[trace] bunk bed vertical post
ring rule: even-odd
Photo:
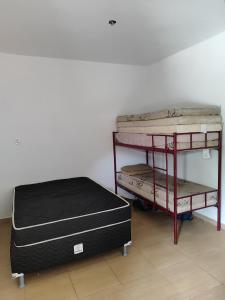
[[[113,132],[113,149],[114,165],[114,178],[115,192],[117,195],[117,167],[116,152],[116,132]]]
[[[222,168],[222,131],[219,131],[218,136],[219,134],[219,140],[218,138],[219,143],[218,148],[218,189],[217,206],[217,213],[218,211],[217,218],[217,230],[220,231],[221,229],[221,186]]]
[[[169,190],[168,183],[168,139],[166,135],[165,137],[165,148],[166,154],[165,152],[166,158],[166,208],[168,211],[169,204],[168,206],[169,198],[169,193],[168,188]]]
[[[155,208],[156,204],[156,185],[155,170],[155,154],[154,139],[154,135],[152,135],[152,157],[153,169],[152,167],[153,175],[153,187],[154,199],[154,203],[153,207]]]
[[[174,179],[174,211],[173,215],[174,221],[174,244],[177,244],[178,240],[178,232],[177,215],[177,134],[175,133],[173,134],[174,144],[173,159],[173,163],[174,175],[173,173]]]

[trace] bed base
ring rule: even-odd
[[[221,229],[221,189],[222,167],[222,131],[215,131],[210,133],[216,133],[218,136],[218,146],[212,147],[208,147],[208,133],[197,132],[181,133],[176,133],[168,135],[164,134],[146,134],[151,140],[151,147],[138,146],[138,145],[123,144],[117,141],[116,136],[117,132],[113,132],[113,145],[114,167],[114,175],[115,193],[118,194],[118,187],[119,187],[133,194],[136,194],[119,184],[117,180],[117,175],[120,171],[117,171],[117,154],[116,150],[117,146],[127,148],[133,149],[140,150],[145,152],[146,160],[146,164],[149,164],[149,153],[152,153],[153,183],[153,192],[154,200],[150,202],[154,203],[153,204],[153,208],[158,208],[164,211],[173,217],[173,236],[174,244],[178,244],[179,228],[178,220],[177,203],[178,199],[189,197],[190,199],[190,208],[189,212],[193,212],[194,210],[192,206],[193,196],[195,195],[190,195],[183,197],[179,198],[177,194],[177,164],[178,166],[177,158],[179,153],[185,151],[194,151],[198,150],[209,149],[216,150],[218,153],[218,158],[217,189],[213,190],[217,192],[217,205],[213,205],[217,207],[217,230],[220,231]],[[166,207],[159,206],[156,202],[156,187],[161,185],[156,183],[155,172],[158,171],[165,172],[166,178],[165,186],[161,186],[166,190]],[[171,155],[173,159],[173,171],[174,205],[174,209],[172,213],[168,208],[169,198],[169,185],[168,187],[169,165],[168,161],[169,159],[169,155]],[[186,149],[178,149],[177,144],[177,136],[184,135],[189,136],[190,143],[190,147]],[[193,147],[193,136],[196,134],[203,134],[205,140],[204,147],[196,148]],[[156,160],[155,153],[164,153],[165,157],[165,168],[159,168],[156,164]],[[165,148],[158,148],[155,145],[155,138],[160,136],[165,139]],[[172,138],[174,147],[172,150],[168,148],[168,138]],[[207,205],[207,192],[204,193],[198,193],[205,195],[205,206],[200,209],[209,207],[211,207]],[[145,199],[140,195],[135,195],[145,200],[150,201],[149,199]]]
[[[25,277],[23,273],[14,273],[13,272],[12,277],[13,280],[18,279],[18,284],[19,288],[25,288]],[[128,247],[131,246],[132,242],[130,240],[129,242],[123,245],[122,250],[122,256],[127,257],[128,255]]]
[[[12,279],[19,279],[19,287],[22,288],[25,286],[24,274],[41,271],[41,270],[49,268],[96,255],[115,249],[122,249],[122,253],[125,257],[128,253],[128,248],[131,244],[131,220],[128,220],[123,223],[115,226],[103,228],[104,229],[88,232],[80,235],[58,239],[50,242],[42,243],[35,245],[30,245],[23,247],[16,247],[14,239],[14,233],[12,230],[11,245],[10,249],[11,253],[11,261]],[[74,252],[74,246],[81,243],[83,243],[83,252],[76,254]]]
[[[25,288],[25,277],[23,273],[14,273],[13,272],[12,277],[13,280],[18,279],[18,282],[19,288]],[[132,242],[130,240],[129,242],[123,245],[122,250],[122,256],[127,257],[128,255],[128,247],[131,246]]]

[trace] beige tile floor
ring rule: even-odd
[[[178,246],[174,246],[172,240],[172,219],[164,214],[157,212],[145,212],[133,210],[132,234],[133,244],[130,248],[129,257],[122,257],[119,248],[99,256],[61,266],[35,274],[26,275],[26,289],[18,289],[17,282],[10,279],[9,254],[10,224],[0,224],[0,300],[74,300],[78,299],[87,300],[125,300],[129,299],[170,300],[184,300],[188,299],[197,300],[225,300],[225,231],[217,232],[214,226],[196,218],[191,222],[187,222],[183,224]]]

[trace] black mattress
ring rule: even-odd
[[[20,248],[43,244],[57,240],[89,233],[96,230],[105,229],[128,222],[130,222],[131,214],[130,204],[90,179],[85,177],[77,177],[79,178],[66,179],[28,185],[19,186],[15,188],[15,193],[13,207],[13,238],[14,246]]]

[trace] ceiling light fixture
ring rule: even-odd
[[[108,24],[112,26],[113,26],[118,22],[115,20],[109,20]]]

